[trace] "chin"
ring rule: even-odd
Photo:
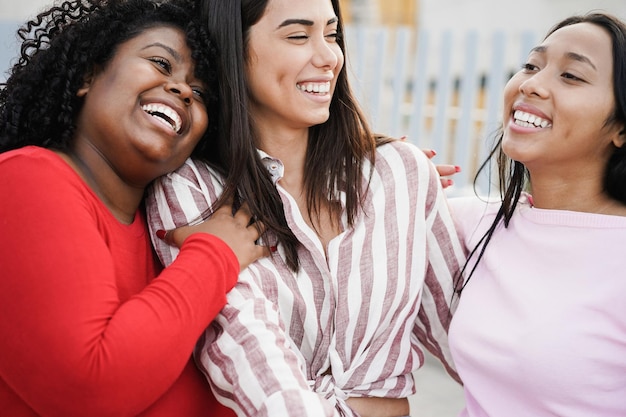
[[[530,150],[527,146],[521,147],[514,144],[508,144],[508,146],[503,143],[502,147],[502,151],[506,156],[512,160],[523,163],[529,155]]]
[[[319,125],[325,123],[329,120],[330,114],[329,112],[324,112],[326,113],[321,114],[311,117],[312,126]]]

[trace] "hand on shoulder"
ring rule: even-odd
[[[245,202],[238,210],[233,213],[231,205],[226,204],[214,212],[205,222],[192,226],[185,226],[167,231],[157,231],[157,236],[168,243],[181,248],[188,237],[196,233],[208,233],[221,239],[233,250],[240,264],[240,270],[244,269],[250,264],[262,257],[269,256],[269,249],[265,246],[256,243],[265,230],[263,223],[252,221],[252,216]]]

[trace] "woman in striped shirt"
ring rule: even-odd
[[[412,372],[423,364],[424,357],[419,342],[440,358],[454,377],[446,342],[454,280],[463,258],[435,168],[418,148],[403,142],[373,136],[349,88],[344,62],[344,45],[338,0],[240,0],[224,2],[203,2],[209,26],[221,52],[221,113],[217,121],[219,134],[205,160],[189,160],[178,171],[157,181],[148,197],[148,214],[153,233],[200,222],[218,206],[243,199],[268,230],[262,241],[274,251],[273,257],[258,261],[240,274],[239,282],[228,297],[228,304],[207,331],[197,349],[197,359],[218,398],[241,415],[268,416],[350,415],[395,417],[409,414],[408,396],[414,393]],[[173,261],[178,249],[154,238],[158,255],[166,265]]]

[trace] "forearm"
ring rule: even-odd
[[[54,258],[48,259],[42,254],[26,262],[16,259],[14,251],[3,247],[2,252],[12,254],[10,259],[1,259],[6,274],[0,297],[2,317],[11,317],[0,324],[0,337],[5,340],[0,360],[0,373],[18,394],[43,414],[60,415],[121,416],[126,409],[129,415],[135,415],[159,397],[178,377],[188,360],[198,336],[225,300],[224,284],[211,283],[209,276],[190,273],[174,276],[171,272],[160,277],[138,294],[126,300],[120,299],[113,269],[105,262],[97,261],[105,257],[95,253],[80,266],[83,251],[74,246],[63,249],[56,243]],[[233,260],[230,274],[236,279],[236,265]],[[38,269],[56,272],[42,276]],[[30,243],[31,250],[38,246]],[[76,396],[77,388],[82,395]],[[214,284],[218,291],[213,292]]]
[[[287,335],[275,307],[264,295],[256,283],[241,276],[239,283],[228,295],[229,302],[206,332],[204,342],[196,355],[213,388],[217,397],[230,406],[240,415],[253,416],[291,415],[308,416],[335,416],[334,402],[324,398],[310,388],[306,375],[305,363]],[[302,410],[302,414],[293,414],[295,410]]]

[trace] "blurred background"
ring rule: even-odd
[[[529,50],[540,41],[551,26],[567,16],[594,11],[606,11],[626,20],[626,3],[622,0],[527,0],[523,2],[508,0],[340,0],[344,15],[347,19],[346,40],[348,45],[347,64],[355,91],[376,131],[395,136],[408,136],[408,140],[423,148],[434,148],[438,154],[434,162],[460,165],[464,170],[454,177],[455,185],[446,191],[452,196],[474,192],[471,185],[476,168],[484,158],[494,132],[501,123],[501,91],[508,78],[521,67]],[[436,360],[428,356],[426,365],[415,374],[419,392],[410,398],[412,417],[456,417],[463,404],[461,388],[446,375]],[[7,71],[18,50],[15,34],[18,25],[50,4],[47,0],[0,0],[0,81],[5,80]],[[484,193],[490,189],[490,180],[479,179],[477,192]]]
[[[607,11],[626,20],[626,3],[622,0],[528,0],[521,2],[510,0],[340,0],[346,22],[347,64],[354,88],[375,131],[397,137],[404,136],[421,148],[431,148],[437,151],[436,163],[448,163],[461,166],[464,170],[455,176],[455,186],[446,191],[451,196],[474,192],[471,186],[477,167],[485,158],[494,134],[501,122],[501,91],[508,78],[521,67],[529,50],[540,41],[549,28],[564,17],[594,11]],[[48,5],[50,0],[0,0],[0,81],[6,79],[6,71],[18,50],[14,34],[18,24]],[[477,184],[478,193],[484,194],[492,189],[489,178],[482,178]]]

